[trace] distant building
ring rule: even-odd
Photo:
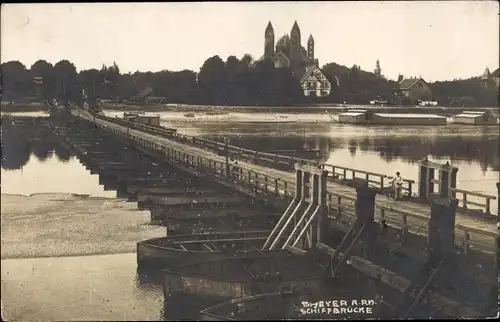
[[[319,67],[319,61],[314,55],[314,40],[311,34],[307,42],[307,51],[301,44],[301,33],[296,20],[291,31],[290,36],[285,35],[280,38],[275,45],[274,40],[274,30],[270,21],[265,30],[265,41],[264,56],[259,60],[270,59],[276,68],[287,67],[291,69],[293,74],[299,81],[304,91],[304,96],[328,96],[331,91],[331,84]]]
[[[432,90],[430,86],[426,81],[421,78],[410,78],[408,79],[404,79],[399,82],[399,89],[402,95],[410,100],[413,105],[419,101],[432,101],[433,95]]]
[[[482,76],[481,77],[481,83],[483,87],[487,88],[491,88],[495,87],[498,88],[500,85],[500,79],[499,77],[500,69],[496,69],[492,74],[489,69],[490,68],[486,68]]]
[[[497,68],[492,74],[492,79],[496,85],[497,89],[498,88],[500,87],[500,68]]]

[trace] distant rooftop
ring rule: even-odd
[[[418,81],[423,80],[422,78],[406,78],[408,79],[403,79],[399,84],[399,88],[402,89],[408,89],[415,85]]]

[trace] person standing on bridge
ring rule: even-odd
[[[400,171],[396,172],[396,176],[391,180],[392,187],[394,194],[395,201],[396,200],[400,200],[401,198],[401,194],[403,183],[403,179],[400,175]]]

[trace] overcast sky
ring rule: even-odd
[[[400,73],[407,76],[421,76],[430,81],[467,77],[481,74],[487,66],[492,71],[499,66],[499,6],[497,1],[480,1],[366,2],[351,2],[175,3],[97,4],[10,4],[1,6],[1,61],[19,60],[29,68],[37,59],[44,59],[54,64],[64,58],[74,63],[78,70],[96,68],[116,62],[122,72],[199,69],[207,58],[216,54],[225,60],[230,55],[242,56],[247,52],[257,60],[264,52],[264,30],[269,20],[273,23],[276,41],[285,33],[290,33],[293,23],[297,19],[302,35],[302,45],[306,47],[307,38],[311,33],[315,40],[315,54],[321,65],[332,61],[350,67],[355,63],[365,70],[373,71],[376,60],[380,60],[383,74],[394,79]]]

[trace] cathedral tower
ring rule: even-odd
[[[314,40],[312,35],[310,35],[308,40],[307,47],[307,53],[308,57],[310,60],[314,60]]]
[[[376,67],[374,71],[374,74],[378,76],[381,76],[381,69],[379,60],[377,60],[376,63]]]
[[[290,36],[291,45],[290,50],[290,59],[293,65],[300,61],[301,38],[300,30],[296,20],[292,28]]]
[[[265,30],[265,47],[264,54],[265,58],[271,59],[274,55],[274,31],[271,23],[270,20]]]

